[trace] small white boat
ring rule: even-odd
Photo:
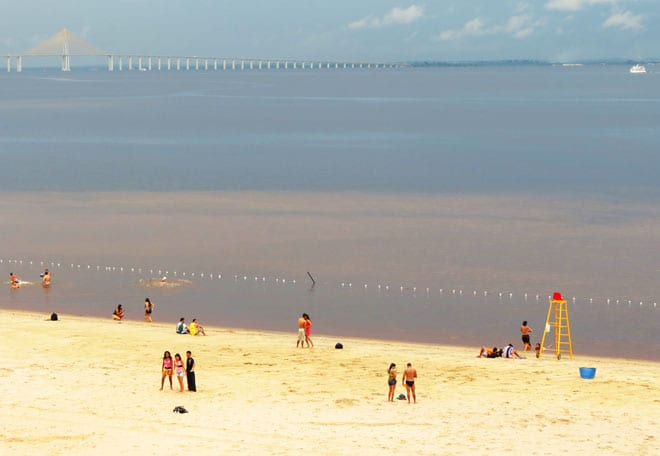
[[[630,68],[629,72],[633,74],[642,74],[647,73],[646,69],[643,65],[637,64]]]

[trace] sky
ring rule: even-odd
[[[660,28],[652,25],[660,23],[660,0],[321,0],[0,0],[0,56],[20,54],[65,28],[107,53],[254,58],[285,58],[396,62],[407,61],[483,61],[513,59],[571,62],[611,59],[645,61],[660,59]]]

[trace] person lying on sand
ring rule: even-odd
[[[479,353],[478,358],[484,357],[489,358],[494,358],[501,357],[502,355],[502,349],[498,349],[495,345],[492,349],[485,346],[482,346]]]

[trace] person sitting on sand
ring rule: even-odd
[[[11,287],[12,289],[16,289],[20,288],[20,278],[12,272],[10,272],[10,279]]]
[[[181,317],[179,322],[176,327],[176,333],[179,334],[189,334],[190,332],[185,322],[185,318]]]
[[[113,319],[118,321],[123,319],[124,314],[124,310],[121,303],[115,309],[113,312]]]
[[[511,359],[515,357],[515,358],[522,359],[522,355],[521,357],[515,349],[514,350],[513,344],[509,344],[503,349],[502,356],[504,358]]]
[[[194,336],[200,334],[206,336],[205,330],[204,329],[202,325],[198,323],[196,318],[193,318],[193,319],[189,327],[189,333]]]
[[[480,358],[484,356],[487,358],[494,358],[501,357],[502,355],[502,350],[494,346],[492,349],[482,345],[479,355],[476,357]]]

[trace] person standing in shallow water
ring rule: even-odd
[[[11,287],[12,289],[16,289],[20,288],[20,278],[12,272],[10,272],[10,277]]]
[[[51,283],[51,275],[48,269],[45,269],[44,273],[41,275],[42,281],[42,286],[45,287],[49,287]]]
[[[533,332],[532,328],[528,326],[527,321],[523,321],[520,330],[522,337],[522,341],[524,345],[524,351],[528,351],[531,350],[530,333]]]
[[[393,402],[394,398],[395,389],[397,382],[396,375],[397,377],[396,367],[396,363],[391,363],[387,371],[388,375],[388,401]]]
[[[150,322],[152,322],[152,318],[151,316],[154,309],[154,304],[151,302],[149,297],[148,296],[145,300],[145,305],[144,303],[145,308],[145,312],[144,317],[145,321]]]

